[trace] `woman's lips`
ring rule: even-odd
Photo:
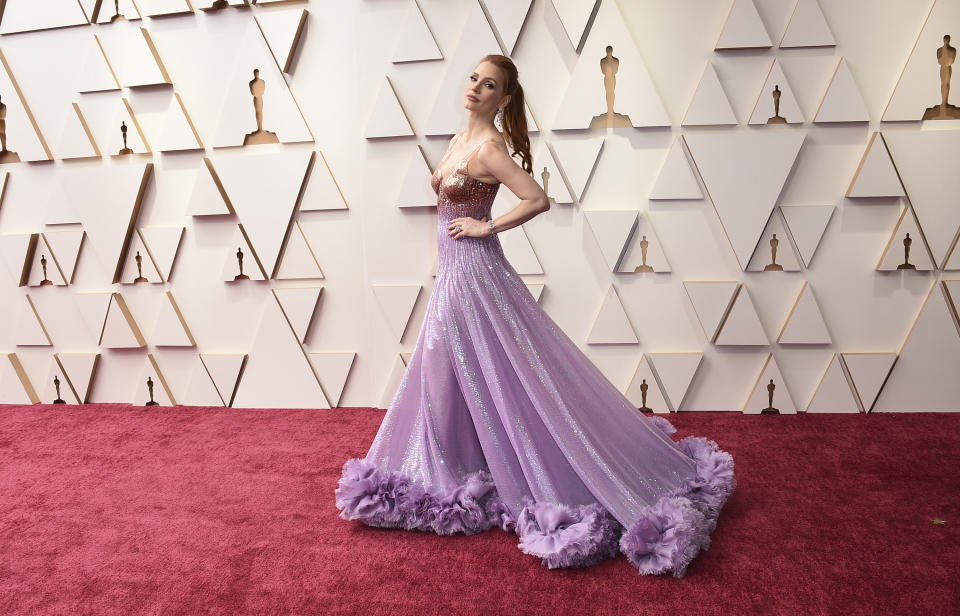
[[[478,102],[479,99],[473,95],[467,95],[467,99],[471,101],[472,102]]]

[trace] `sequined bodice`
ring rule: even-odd
[[[453,170],[448,172],[448,177],[441,177],[442,160],[431,178],[431,184],[438,197],[437,205],[438,213],[441,222],[460,217],[471,217],[479,219],[490,215],[491,208],[501,183],[490,183],[479,180],[469,175],[466,169],[469,158],[479,149],[479,145],[459,162]]]

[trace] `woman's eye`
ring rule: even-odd
[[[468,78],[472,81],[476,81],[476,77],[472,76],[471,76]]]
[[[494,85],[490,83],[486,83],[485,85],[490,89],[494,89]]]

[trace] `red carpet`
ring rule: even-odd
[[[0,406],[0,614],[471,614],[959,614],[960,601],[960,414],[744,416],[739,413],[690,413],[670,416],[680,438],[690,433],[710,437],[734,456],[739,486],[721,514],[712,547],[692,563],[685,579],[640,576],[622,556],[585,570],[548,570],[516,547],[516,537],[498,529],[467,537],[370,528],[338,518],[333,493],[344,459],[365,453],[383,416],[382,410],[246,410],[93,405],[84,407]]]

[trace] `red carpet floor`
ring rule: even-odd
[[[712,614],[960,614],[960,414],[745,416],[738,413],[687,413],[669,417],[679,429],[676,439],[691,433],[712,438],[734,456],[739,487],[722,512],[711,549],[692,562],[685,579],[641,576],[622,556],[584,570],[550,570],[516,548],[516,536],[501,530],[447,537],[412,531],[374,529],[338,518],[332,494],[345,458],[364,455],[384,414],[379,410],[245,410],[98,405],[82,407],[0,406],[0,612],[4,614],[392,614]]]

